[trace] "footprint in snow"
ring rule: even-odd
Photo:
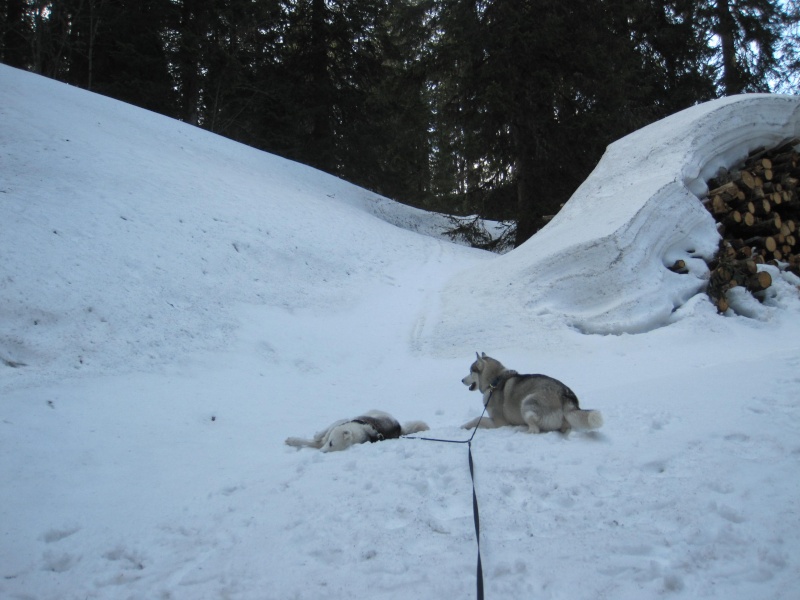
[[[127,550],[124,546],[118,546],[102,555],[104,558],[110,561],[119,563],[123,569],[130,570],[144,570],[144,561],[138,553]]]
[[[42,570],[57,573],[62,573],[68,571],[80,561],[80,556],[73,555],[68,553],[58,553],[47,551],[43,555],[43,565]]]
[[[80,527],[68,527],[66,528],[58,529],[54,528],[47,531],[42,535],[42,540],[47,544],[54,543],[71,536],[81,530]]]

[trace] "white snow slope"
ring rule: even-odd
[[[718,315],[702,293],[703,261],[693,258],[691,275],[674,275],[664,267],[676,258],[708,255],[717,245],[716,231],[696,200],[706,174],[741,157],[750,147],[798,134],[798,98],[766,96],[735,97],[693,108],[618,141],[550,227],[507,255],[497,257],[435,238],[443,218],[401,206],[327,175],[136,108],[0,65],[0,599],[160,599],[475,598],[476,545],[466,447],[402,438],[328,454],[285,446],[286,436],[309,436],[333,421],[377,407],[403,420],[424,419],[436,437],[467,439],[460,425],[481,412],[481,398],[459,383],[479,350],[522,372],[548,373],[575,389],[584,407],[602,410],[607,424],[597,433],[530,435],[518,428],[478,431],[473,442],[486,598],[599,599],[683,598],[800,599],[800,407],[800,303],[796,278],[778,274],[764,306],[750,301],[746,316]]]

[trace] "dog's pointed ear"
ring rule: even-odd
[[[476,350],[476,357],[479,361],[480,359],[481,358],[479,353]]]
[[[485,352],[480,353],[483,355],[480,357],[484,359],[488,356],[485,353]]]

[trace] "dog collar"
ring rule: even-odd
[[[506,381],[517,376],[518,376],[518,372],[513,370],[506,370],[503,372],[489,384],[489,389],[494,390],[502,385],[504,385]]]

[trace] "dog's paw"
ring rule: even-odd
[[[309,447],[313,447],[314,444],[313,441],[295,437],[286,438],[285,443],[286,445],[298,448]]]
[[[428,425],[421,421],[411,421],[402,425],[401,430],[401,435],[408,435],[421,432],[427,431],[430,429]]]

